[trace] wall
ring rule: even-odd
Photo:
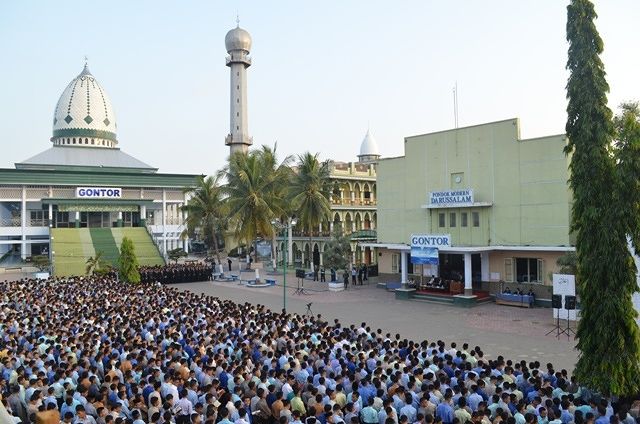
[[[505,258],[537,258],[543,260],[543,267],[544,285],[551,285],[552,281],[549,277],[550,273],[554,273],[557,272],[558,268],[556,264],[557,259],[565,253],[563,252],[551,252],[521,251],[491,251],[489,257],[489,268],[491,272],[500,274],[500,279],[505,280]],[[517,283],[508,283],[512,286],[517,286]]]
[[[522,245],[558,246],[570,245],[569,233],[570,195],[567,184],[569,159],[562,153],[566,142],[564,135],[552,136],[522,141],[519,136],[519,123],[517,118],[474,126],[405,138],[405,156],[381,160],[378,166],[378,241],[386,243],[407,243],[411,233],[451,233],[453,246]],[[489,207],[464,208],[470,213],[475,210],[480,213],[481,227],[461,229],[459,219],[462,208],[425,209],[430,191],[473,188],[475,203],[490,203]],[[449,228],[448,216],[453,211],[458,217],[456,228]],[[438,220],[438,212],[447,213],[447,225],[441,229]]]

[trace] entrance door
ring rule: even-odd
[[[89,212],[88,215],[88,227],[91,228],[99,228],[103,226],[102,223],[102,212]]]

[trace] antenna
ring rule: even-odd
[[[456,80],[453,90],[453,95],[454,115],[454,124],[456,129],[457,129],[459,125],[458,116],[458,104],[457,91],[458,93],[457,86],[457,82]]]

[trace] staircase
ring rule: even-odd
[[[60,276],[85,275],[86,262],[89,257],[95,256],[97,252],[102,252],[104,261],[116,267],[123,238],[127,237],[132,240],[139,265],[163,265],[164,261],[158,249],[145,228],[136,227],[136,228],[88,228],[51,229],[52,243],[52,249],[54,253],[54,275]]]

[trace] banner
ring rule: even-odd
[[[411,262],[414,264],[420,264],[439,265],[439,253],[437,248],[433,247],[411,247]]]
[[[554,319],[558,318],[558,313],[561,320],[562,319],[566,319],[568,312],[569,320],[576,321],[576,310],[572,310],[568,311],[565,307],[565,298],[567,295],[576,296],[575,285],[575,276],[568,274],[553,274],[553,295],[562,295],[562,309],[555,308],[553,309]]]
[[[410,242],[411,250],[411,262],[414,264],[418,264],[439,265],[439,248],[451,247],[451,238],[450,234],[412,234]]]

